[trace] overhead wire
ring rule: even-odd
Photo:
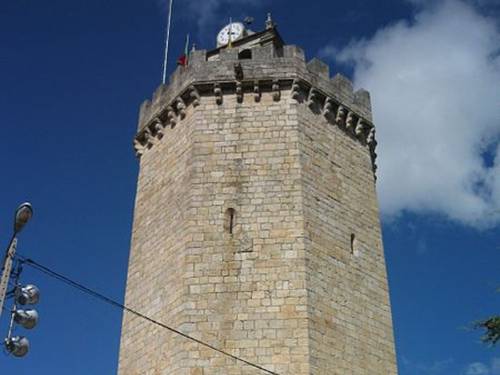
[[[17,253],[16,257],[20,259],[25,264],[35,269],[76,289],[106,303],[137,316],[149,322],[172,332],[183,337],[231,358],[236,361],[240,362],[257,369],[272,375],[279,375],[279,374],[254,363],[220,349],[212,345],[201,340],[197,339],[170,326],[154,319],[123,304],[118,302],[71,279],[29,258],[27,258]]]

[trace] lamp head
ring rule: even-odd
[[[26,355],[28,353],[29,349],[29,341],[26,337],[22,336],[16,336],[5,339],[5,345],[8,352],[17,357],[22,357]]]
[[[20,324],[23,328],[28,329],[32,329],[36,326],[38,322],[39,316],[37,311],[33,309],[29,310],[16,310],[14,314],[14,321],[18,324]]]
[[[32,204],[26,202],[22,204],[16,209],[15,215],[14,226],[14,232],[17,233],[22,230],[22,229],[26,223],[30,220],[33,214]]]
[[[22,305],[34,305],[34,304],[38,303],[40,296],[40,291],[35,285],[29,284],[25,286],[20,288],[19,287],[16,297],[17,302]]]

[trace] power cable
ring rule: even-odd
[[[238,361],[272,375],[279,375],[279,374],[239,357],[231,354],[216,347],[193,337],[143,314],[85,286],[61,274],[56,272],[45,266],[31,259],[23,257],[22,255],[17,254],[16,257],[20,259],[25,264],[47,275],[100,300],[104,302],[133,314],[143,319],[183,337],[213,350]]]

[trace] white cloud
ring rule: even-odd
[[[196,17],[199,30],[202,31],[211,25],[214,21],[220,22],[222,19],[224,24],[228,22],[228,15],[222,12],[227,5],[238,5],[242,6],[247,5],[257,5],[263,2],[260,0],[192,0],[188,2],[188,4],[190,10]]]
[[[490,371],[488,367],[484,364],[480,362],[476,362],[471,364],[466,368],[465,375],[489,375]]]
[[[241,8],[248,6],[257,6],[263,3],[266,0],[189,0],[183,1],[175,2],[174,6],[186,16],[195,20],[198,30],[199,37],[203,39],[207,31],[215,24],[220,24],[220,26],[229,22],[229,16],[226,9],[230,6],[237,6]],[[157,0],[162,8],[166,10],[168,4],[168,0]]]
[[[500,358],[493,358],[489,366],[484,363],[480,362],[475,362],[468,365],[464,371],[464,375],[500,375]]]
[[[500,358],[494,358],[492,361],[491,367],[491,371],[492,375],[500,375]]]
[[[372,102],[379,143],[378,151],[379,177],[378,187],[383,215],[391,217],[405,211],[442,214],[453,220],[478,227],[494,226],[500,221],[500,90],[500,34],[494,22],[482,15],[471,6],[457,0],[449,0],[422,6],[412,22],[401,21],[379,30],[372,38],[353,42],[337,54],[334,46],[329,46],[321,53],[344,63],[353,63],[355,86],[368,88],[372,94]],[[493,165],[488,165],[483,157],[486,150],[495,156]]]
[[[423,375],[440,375],[450,370],[454,363],[454,360],[451,358],[443,360],[437,360],[431,363],[418,362],[411,360],[407,357],[403,356],[401,362],[402,366],[406,369],[408,373],[410,372],[414,374]]]

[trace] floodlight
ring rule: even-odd
[[[20,291],[18,291],[16,299],[19,304],[24,305],[33,305],[37,303],[38,303],[40,297],[40,293],[38,288],[35,285],[29,284],[25,286],[20,288]]]
[[[17,357],[22,357],[26,355],[28,353],[29,349],[29,341],[26,337],[22,336],[16,336],[5,339],[5,345],[8,352]]]
[[[29,310],[16,310],[14,313],[14,321],[18,324],[19,324],[26,329],[31,329],[35,327],[37,325],[39,317],[37,311],[33,309]]]

